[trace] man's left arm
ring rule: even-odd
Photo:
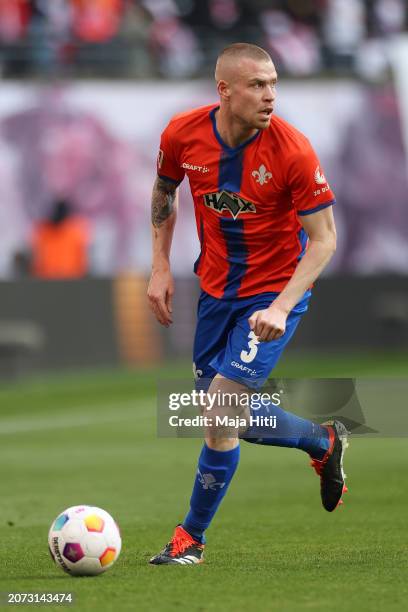
[[[297,266],[294,273],[284,289],[274,301],[269,308],[254,313],[249,319],[250,326],[260,341],[266,342],[280,338],[285,332],[287,316],[301,298],[307,289],[311,287],[330,260],[336,249],[336,232],[332,205],[310,215],[299,216],[300,221],[309,238],[307,250]]]

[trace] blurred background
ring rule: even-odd
[[[386,424],[396,407],[405,409],[408,354],[408,0],[0,0],[0,433],[1,455],[0,538],[5,541],[0,591],[57,591],[58,571],[50,564],[46,535],[52,519],[66,507],[89,502],[106,509],[119,521],[124,539],[123,554],[116,567],[102,581],[75,581],[78,610],[169,610],[185,603],[188,609],[223,610],[318,610],[331,602],[333,610],[403,609],[406,599],[406,546],[402,543],[408,499],[405,491],[407,444],[371,421],[372,403],[381,403]],[[158,437],[156,420],[157,380],[192,380],[191,355],[199,284],[191,271],[199,249],[188,185],[183,183],[172,260],[176,283],[173,326],[162,330],[148,311],[146,292],[150,266],[150,198],[161,131],[175,112],[216,101],[213,71],[215,58],[225,45],[239,41],[256,42],[270,51],[280,73],[277,112],[310,137],[338,199],[335,211],[339,237],[337,254],[315,287],[310,309],[273,375],[281,378],[364,377],[371,394],[362,404],[366,425],[380,431],[375,440],[354,435],[346,464],[350,493],[336,519],[320,510],[318,483],[302,453],[243,444],[241,466],[210,534],[209,562],[200,574],[200,600],[197,604],[197,575],[175,579],[154,573],[145,561],[167,540],[171,527],[183,518],[201,441]],[[325,420],[345,397],[337,380],[325,394],[327,415],[316,414],[316,420]],[[393,432],[405,437],[408,429],[402,418]]]
[[[148,311],[145,295],[150,265],[150,197],[160,133],[174,112],[217,101],[212,72],[217,54],[230,42],[244,41],[258,44],[270,51],[280,75],[277,112],[310,137],[337,197],[336,215],[339,237],[338,252],[315,289],[313,304],[290,349],[293,354],[319,353],[324,363],[329,355],[369,355],[374,365],[376,353],[402,364],[408,354],[408,34],[408,0],[0,0],[0,376],[4,381],[31,372],[127,365],[138,367],[190,360],[198,286],[191,269],[199,252],[192,203],[187,184],[181,185],[181,205],[171,261],[177,283],[173,327],[162,331]]]

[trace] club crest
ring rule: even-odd
[[[252,178],[253,176],[258,184],[263,185],[269,182],[269,181],[272,177],[272,173],[267,170],[265,166],[266,165],[261,165],[258,170],[254,170],[252,173]]]

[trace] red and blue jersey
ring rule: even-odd
[[[307,237],[299,221],[299,216],[312,214],[335,203],[335,197],[326,180],[318,158],[307,138],[283,119],[273,115],[269,128],[259,131],[247,141],[233,148],[224,143],[217,130],[215,116],[218,104],[195,109],[175,116],[163,131],[157,165],[158,175],[179,184],[187,173],[194,202],[196,222],[202,251],[194,266],[203,290],[216,298],[236,298],[267,292],[280,292],[290,279],[307,246]]]

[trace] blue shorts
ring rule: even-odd
[[[202,291],[198,302],[197,315],[197,324],[194,342],[193,357],[193,367],[199,389],[208,387],[210,380],[218,373],[229,379],[239,382],[255,390],[260,390],[278,361],[285,347],[293,335],[302,315],[307,311],[311,293],[309,289],[289,314],[284,335],[277,340],[259,343],[254,333],[250,329],[248,319],[255,311],[268,308],[278,294],[270,292],[233,300],[227,299],[217,299]]]

